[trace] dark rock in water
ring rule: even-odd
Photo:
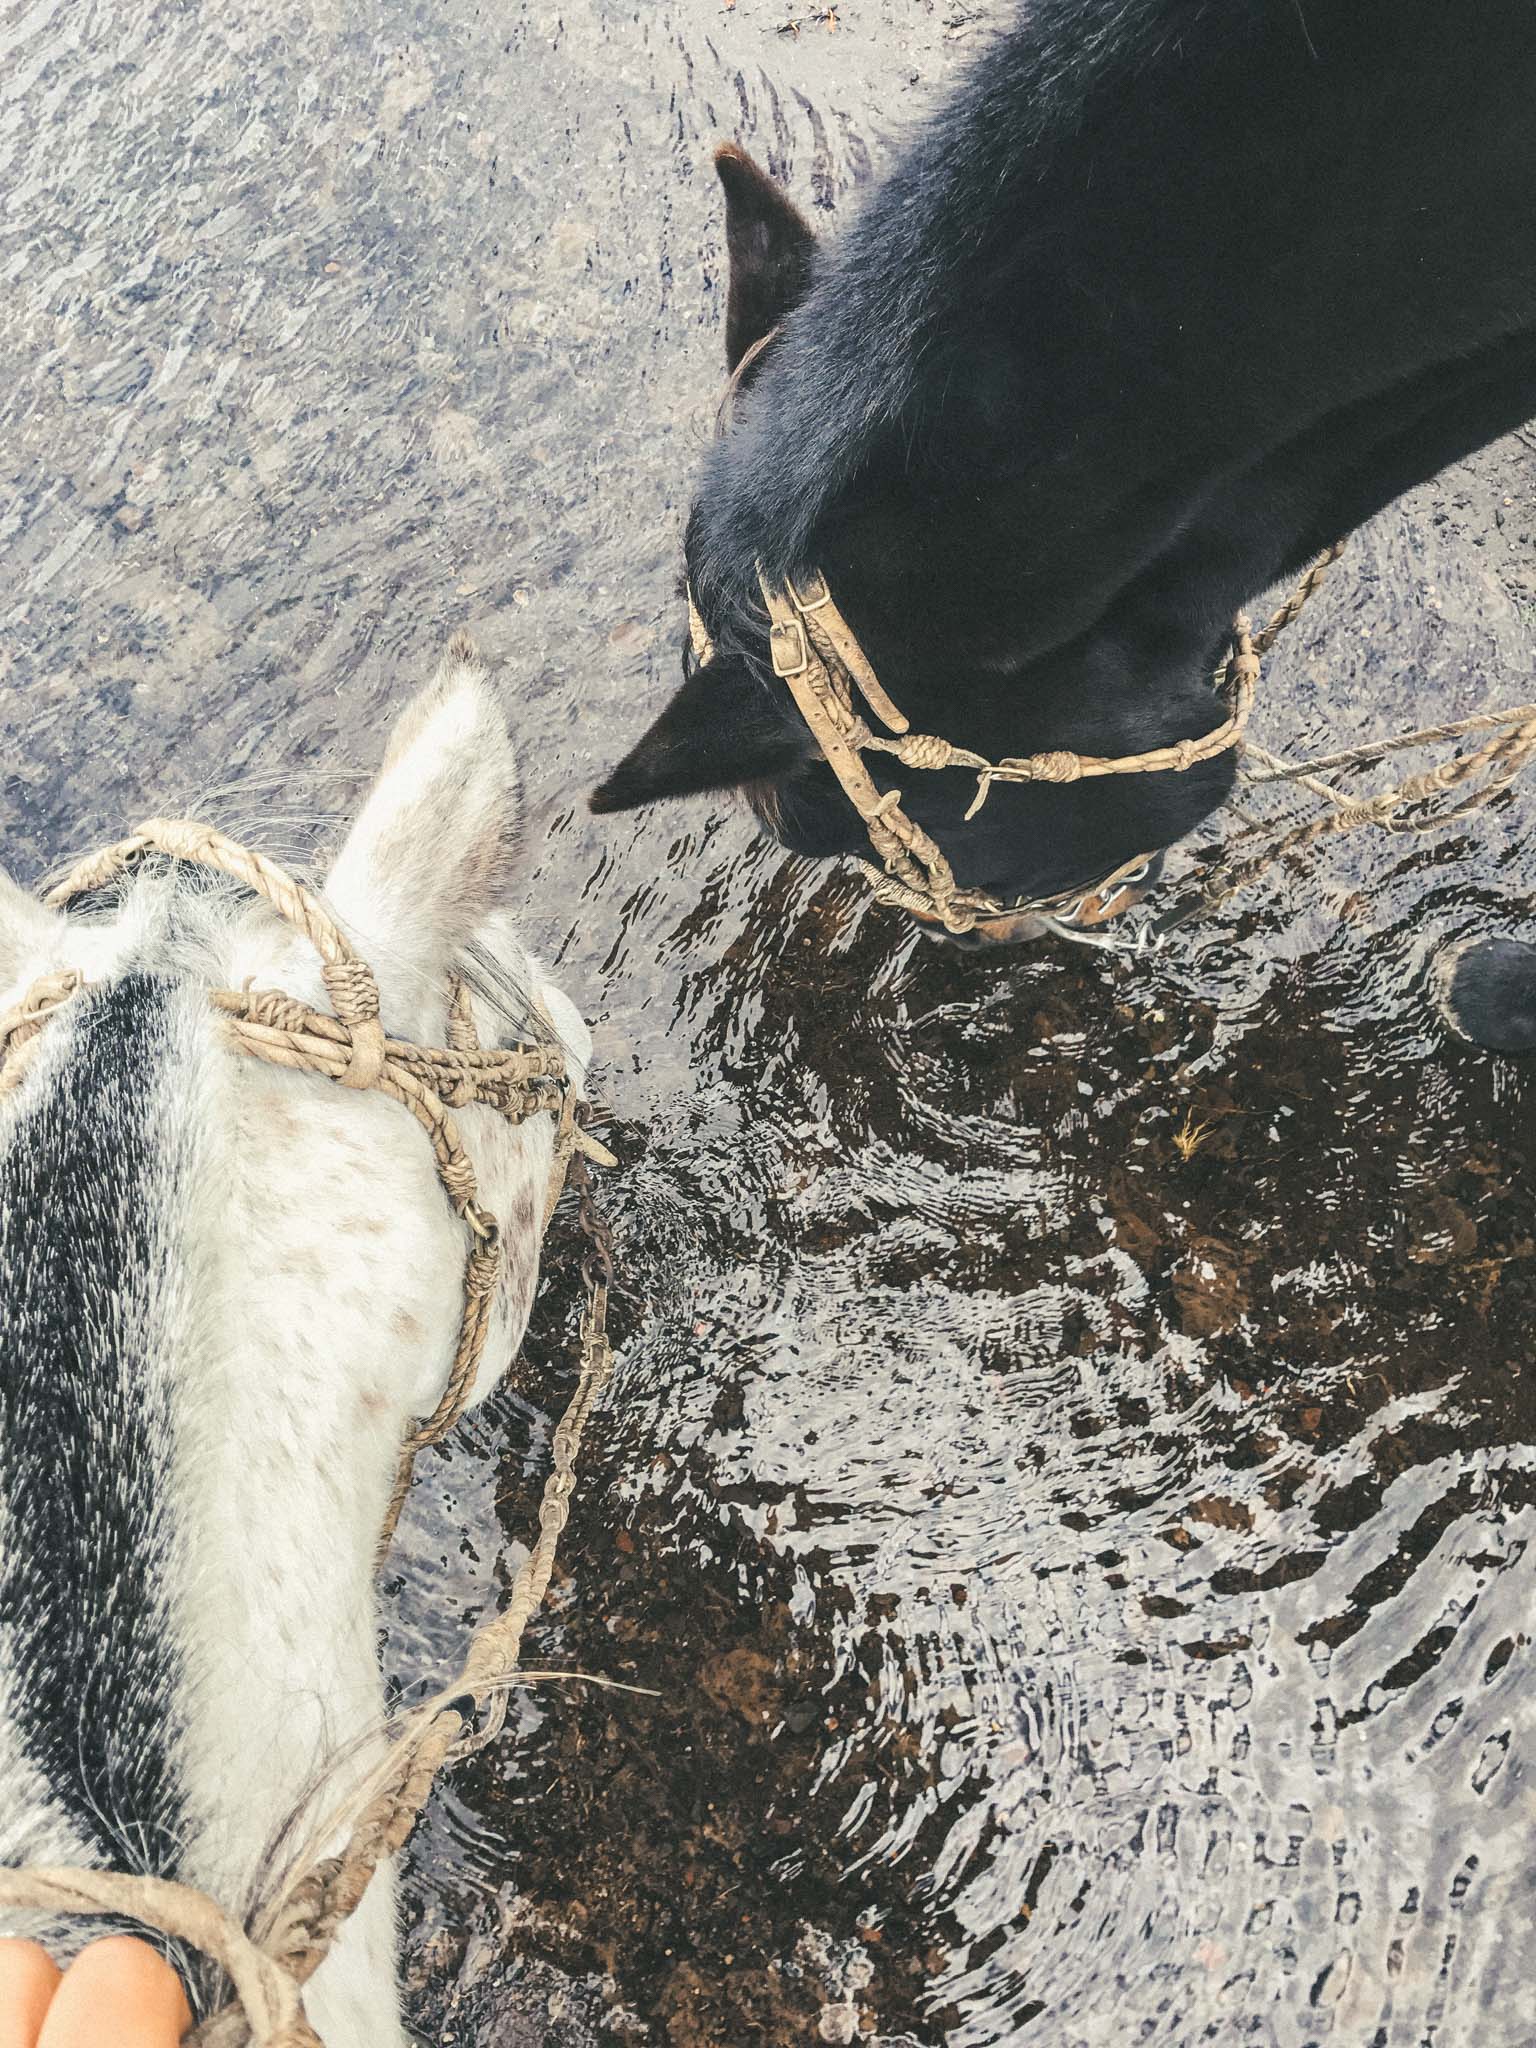
[[[1465,1039],[1484,1048],[1509,1053],[1526,1053],[1536,1049],[1536,946],[1503,937],[1472,942],[1449,951],[1438,964],[1439,1006],[1452,1030]]]

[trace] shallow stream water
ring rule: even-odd
[[[307,0],[4,0],[0,8],[0,782],[6,863],[26,878],[149,811],[189,805],[295,859],[333,839],[392,715],[460,625],[498,662],[523,748],[531,821],[528,923],[597,1029],[600,1087],[625,1164],[608,1197],[623,1247],[626,1343],[533,1659],[649,1690],[530,1689],[509,1738],[446,1783],[410,1857],[406,1972],[413,2024],[441,2043],[833,2043],[1531,2048],[1533,1904],[1536,1162],[1530,1069],[1449,1043],[1428,1001],[1434,955],[1467,931],[1532,932],[1531,803],[1499,805],[1442,841],[1360,840],[1267,882],[1148,962],[1044,945],[997,959],[950,953],[867,910],[849,877],[789,862],[726,803],[592,821],[581,794],[642,727],[677,675],[677,535],[719,380],[724,277],[709,146],[739,136],[828,228],[998,10],[942,0],[852,0],[797,16],[763,0]],[[1261,737],[1296,753],[1530,694],[1536,444],[1514,437],[1417,493],[1363,536],[1271,667]],[[522,1374],[433,1460],[390,1573],[390,1667],[417,1680],[507,1579],[531,1520],[575,1312],[562,1225]]]

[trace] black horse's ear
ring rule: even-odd
[[[809,756],[814,749],[807,730],[778,707],[754,676],[719,654],[689,677],[639,742],[589,797],[589,809],[600,814],[632,809],[669,798],[734,787],[751,781],[783,775]]]
[[[716,151],[715,166],[726,196],[726,239],[729,262],[729,286],[726,323],[727,364],[733,373],[750,348],[767,336],[803,298],[810,283],[815,236],[807,221],[778,185],[736,144],[724,144]]]

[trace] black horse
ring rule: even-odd
[[[1404,490],[1536,412],[1536,0],[1029,0],[830,248],[738,147],[719,151],[730,255],[727,361],[742,374],[731,430],[708,463],[686,536],[687,571],[713,649],[591,801],[602,812],[738,784],[785,845],[816,856],[868,851],[864,830],[771,669],[758,566],[774,584],[820,568],[885,688],[914,724],[996,759],[1053,749],[1121,756],[1211,731],[1226,715],[1208,680],[1234,610]],[[999,786],[970,823],[973,775],[908,771],[880,756],[875,778],[941,843],[962,883],[1010,899],[1077,887],[1186,834],[1228,794],[1231,751],[1187,769],[1057,785]]]

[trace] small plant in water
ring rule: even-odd
[[[1186,1111],[1183,1123],[1173,1134],[1173,1144],[1182,1161],[1188,1163],[1215,1131],[1219,1118],[1215,1116],[1196,1121],[1194,1108],[1190,1107]]]

